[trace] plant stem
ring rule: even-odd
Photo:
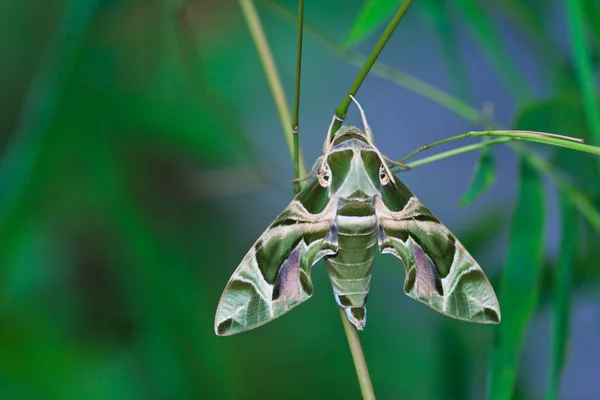
[[[243,14],[258,52],[278,112],[286,141],[292,159],[294,159],[294,143],[293,134],[290,128],[292,125],[292,119],[289,106],[284,91],[275,63],[258,14],[252,0],[238,0]],[[299,176],[306,176],[306,167],[300,149],[298,153]]]
[[[541,132],[508,130],[501,131],[489,131],[471,132],[451,137],[427,144],[412,152],[398,161],[400,164],[423,151],[430,148],[457,140],[470,137],[482,137],[489,136],[521,139],[536,142],[568,148],[593,154],[600,155],[600,147],[591,146],[582,143],[577,139],[566,136],[550,134]]]
[[[294,112],[292,124],[293,139],[293,146],[294,152],[293,156],[294,170],[294,191],[296,194],[301,190],[302,184],[298,179],[300,178],[299,163],[299,139],[298,135],[299,131],[299,112],[300,90],[301,74],[302,52],[303,30],[304,21],[303,23],[304,0],[299,0],[298,19],[298,37],[296,63],[296,80],[294,104]]]
[[[484,141],[470,145],[464,146],[459,148],[436,154],[432,156],[420,159],[411,163],[405,164],[412,169],[424,165],[447,158],[457,155],[476,150],[493,145],[510,142],[510,141],[519,140],[514,138],[501,138],[497,139]],[[392,167],[392,170],[402,170],[398,167]]]
[[[357,375],[362,395],[364,400],[375,400],[375,396],[371,380],[366,362],[356,328],[349,322],[345,313],[342,308],[339,308],[340,314],[351,352]]]
[[[412,4],[412,0],[405,0],[403,4],[401,5],[375,46],[371,53],[364,63],[348,92],[344,97],[338,106],[335,111],[336,119],[333,126],[332,135],[341,127],[341,123],[345,118],[347,111],[351,101],[350,95],[355,96],[361,85],[364,80],[398,25]]]

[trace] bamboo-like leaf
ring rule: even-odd
[[[493,400],[507,400],[512,398],[516,379],[521,345],[531,318],[536,308],[540,286],[540,281],[544,238],[544,193],[542,180],[529,163],[521,159],[520,174],[520,185],[517,203],[513,215],[508,254],[502,280],[500,303],[505,316],[497,331],[493,351],[490,375],[489,398]]]
[[[595,0],[585,0],[583,7],[588,29],[590,29],[593,33],[593,37],[600,38],[600,4]]]
[[[485,147],[482,151],[473,172],[469,188],[460,202],[461,207],[462,206],[469,204],[482,194],[494,183],[496,178],[495,171],[495,162],[491,147]]]
[[[547,395],[547,400],[554,400],[559,398],[560,383],[562,370],[565,362],[569,333],[570,307],[570,297],[573,265],[577,258],[578,234],[577,213],[573,205],[562,196],[560,203],[562,222],[562,244],[557,266],[554,291],[554,318],[552,338],[552,360],[549,385]]]
[[[350,30],[347,38],[344,43],[344,47],[352,47],[365,38],[384,23],[389,17],[390,19],[401,3],[401,0],[380,1],[378,0],[366,0],[363,4],[359,12],[358,16]]]
[[[512,58],[502,43],[500,36],[495,28],[492,20],[487,12],[477,0],[458,0],[455,3],[465,17],[465,21],[475,35],[487,57],[505,85],[514,97],[520,100],[527,99],[530,95],[529,86],[517,67],[511,62]]]
[[[77,57],[81,50],[91,22],[98,6],[98,0],[77,1],[73,0],[68,2],[62,19],[50,44],[49,50],[33,77],[15,130],[12,135],[1,160],[0,171],[0,230],[4,229],[7,221],[19,206],[31,180],[34,169],[43,150],[43,145],[49,126],[52,122],[64,91],[66,83],[71,73]]]
[[[597,96],[595,90],[595,80],[590,51],[586,42],[585,31],[584,0],[573,0],[565,2],[570,32],[572,49],[576,75],[584,108],[587,123],[589,127],[594,145],[600,144],[600,111],[597,106]]]
[[[426,0],[422,2],[424,7],[422,7],[430,19],[441,45],[443,54],[451,83],[455,92],[461,100],[468,101],[470,97],[469,94],[468,75],[458,48],[456,38],[456,34],[449,11],[450,5],[448,2],[437,0]]]

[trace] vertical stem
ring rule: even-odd
[[[335,111],[336,119],[333,126],[332,135],[341,127],[341,124],[345,117],[351,101],[350,95],[355,96],[362,83],[390,38],[398,25],[408,10],[412,3],[412,0],[405,0],[398,10],[380,38],[359,72],[348,92],[344,97],[342,101]]]
[[[297,46],[296,69],[296,84],[295,91],[294,112],[292,124],[293,140],[293,147],[294,177],[295,180],[294,185],[294,192],[297,194],[301,189],[301,182],[297,180],[300,178],[299,163],[299,140],[298,136],[299,130],[299,109],[300,91],[301,73],[302,51],[303,29],[303,20],[304,0],[299,0],[298,19],[298,39]]]
[[[240,7],[247,24],[256,47],[279,115],[287,145],[291,156],[294,158],[293,135],[290,129],[292,123],[292,119],[289,106],[284,92],[282,83],[260,20],[254,4],[252,0],[239,0]],[[306,175],[306,167],[300,151],[298,150],[299,175]]]
[[[375,400],[375,396],[370,376],[362,348],[356,328],[349,322],[345,313],[342,308],[339,308],[340,314],[351,352],[357,375],[362,395],[364,400]]]

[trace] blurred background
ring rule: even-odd
[[[234,337],[217,338],[213,330],[214,312],[225,284],[250,246],[292,198],[293,169],[274,103],[237,1],[20,0],[0,2],[0,146],[0,399],[359,399],[360,394],[350,354],[323,263],[313,268],[314,297],[292,312],[260,328]],[[496,122],[506,127],[547,131],[590,139],[594,127],[600,42],[600,5],[595,1],[576,1],[584,12],[574,15],[567,1],[416,0],[379,60],[404,74],[395,81],[371,73],[358,93],[382,153],[397,160],[423,144],[483,127],[474,120],[486,104]],[[540,235],[540,276],[530,290],[536,293],[531,313],[514,333],[523,340],[514,354],[517,364],[514,399],[540,399],[546,395],[556,354],[554,321],[559,300],[570,300],[563,328],[570,329],[558,399],[600,399],[600,236],[588,219],[575,216],[568,231],[553,182],[543,175],[544,228]],[[485,399],[499,327],[469,324],[445,317],[403,295],[403,265],[393,257],[376,255],[367,326],[360,335],[378,399]],[[487,154],[495,160],[495,183],[468,205],[460,206],[480,154],[473,152],[425,165],[399,177],[452,230],[483,267],[497,291],[518,306],[522,292],[513,292],[509,277],[502,277],[516,224],[510,221],[519,192],[519,162],[514,152],[501,144]],[[300,117],[300,143],[309,167],[319,155],[330,118],[359,70],[348,58],[369,52],[398,3],[372,14],[369,3],[356,0],[307,1]],[[296,28],[287,18],[297,11],[296,1],[256,1],[290,103],[294,89]],[[534,147],[596,210],[600,209],[597,160],[587,154],[539,146]],[[571,293],[557,298],[557,266],[567,240],[574,253],[569,263]],[[587,44],[591,80],[584,81],[574,55],[581,50],[573,39],[573,27],[579,27]],[[420,79],[472,107],[464,112],[446,105],[411,79]],[[359,114],[351,107],[347,122],[359,125]],[[515,308],[502,303],[504,321]],[[533,265],[513,265],[511,271],[528,271]],[[493,167],[484,180],[494,182]]]

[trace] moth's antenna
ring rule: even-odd
[[[366,116],[364,111],[357,100],[351,95],[349,95],[352,100],[357,106],[360,112],[364,127],[367,140],[379,157],[384,168],[389,177],[391,182],[395,187],[395,181],[394,176],[391,171],[384,158],[377,148],[374,144],[374,136],[372,131],[367,122]]]
[[[371,143],[371,145],[374,141],[374,136],[372,131],[368,124],[365,113],[359,102],[350,94],[349,96],[359,109],[364,127],[365,133]]]

